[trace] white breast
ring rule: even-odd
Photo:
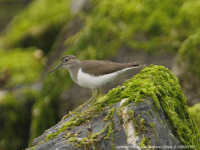
[[[78,70],[77,79],[77,84],[83,87],[90,88],[90,89],[94,89],[98,88],[107,83],[111,81],[121,74],[130,69],[131,69],[133,68],[129,68],[123,69],[123,70],[108,74],[100,76],[94,76],[83,72],[81,68]]]

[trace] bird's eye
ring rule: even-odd
[[[66,62],[69,60],[67,59],[63,60]]]

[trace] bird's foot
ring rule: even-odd
[[[86,104],[81,105],[72,111],[75,112],[79,112],[83,110],[83,109],[88,107],[88,108],[92,105],[88,104],[84,103]]]
[[[81,112],[85,107],[87,108],[88,107],[89,108],[95,101],[100,93],[100,91],[101,90],[97,89],[97,95],[95,95],[93,90],[92,89],[93,94],[92,98],[87,101],[87,102],[82,105],[81,105],[71,112],[68,113],[70,114],[65,115],[61,120],[60,122],[64,122],[62,121],[71,115],[75,113]]]
[[[69,114],[65,115],[61,120],[60,122],[64,122],[62,121],[64,120],[70,116],[71,115],[75,113],[81,112],[84,108],[88,108],[92,105],[87,103],[89,102],[84,103],[86,104],[81,105],[72,111],[69,111]]]

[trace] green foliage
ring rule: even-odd
[[[49,29],[49,33],[53,28],[61,28],[69,19],[70,18],[68,6],[70,1],[62,0],[34,0],[19,14],[12,20],[10,24],[4,32],[3,37],[1,37],[0,42],[0,46],[4,47],[8,47],[17,46],[21,45],[21,40],[28,37],[36,37],[40,36]]]
[[[69,12],[69,8],[68,8],[70,1],[62,0],[34,0],[19,14],[12,20],[10,24],[7,28],[2,34],[0,38],[0,45],[1,49],[0,53],[1,57],[0,62],[1,70],[0,68],[0,73],[9,72],[9,77],[5,84],[6,86],[10,86],[22,84],[29,83],[39,80],[43,67],[42,60],[38,60],[33,57],[33,52],[37,49],[28,46],[42,44],[45,46],[50,48],[54,41],[51,39],[54,39],[61,29],[70,18]],[[36,137],[40,135],[45,130],[56,123],[57,118],[56,115],[56,108],[55,101],[58,96],[61,92],[66,87],[67,83],[62,81],[56,82],[59,78],[58,74],[54,73],[54,77],[50,77],[44,80],[44,85],[41,93],[37,97],[37,101],[33,109],[33,118],[37,115],[37,126],[34,119],[33,120],[32,127],[30,132],[35,135],[30,137]],[[5,48],[11,48],[14,47],[28,47],[30,48],[22,48],[12,49],[5,51],[4,47]],[[59,83],[66,84],[60,88]],[[61,76],[67,74],[66,70]],[[48,32],[48,36],[44,34]],[[56,83],[59,86],[55,86]],[[42,117],[38,117],[39,114]],[[34,127],[37,127],[36,131]],[[46,39],[47,43],[44,42]],[[27,45],[27,41],[29,42]]]
[[[199,120],[200,116],[200,103],[196,104],[194,106],[190,107],[189,106],[189,111],[190,113],[193,117],[198,127],[200,133],[200,118]]]
[[[25,6],[25,4],[23,3],[18,2],[20,1],[14,0],[10,3],[6,3],[5,0],[0,0],[1,5],[0,6],[1,13],[0,14],[0,18],[1,22],[0,27],[0,31],[2,30],[13,17],[14,16],[20,12]],[[17,5],[12,5],[12,4],[16,4]]]
[[[40,74],[42,70],[43,66],[42,64],[42,60],[34,58],[33,52],[37,49],[33,47],[30,48],[23,49],[17,48],[19,49],[13,49],[9,51],[1,51],[0,49],[0,56],[1,54],[0,61],[0,67],[1,65],[0,72],[0,77],[1,77],[8,76],[6,77],[5,78],[5,85],[10,86],[33,82],[38,80],[40,78]]]
[[[186,72],[188,71],[190,72],[200,80],[200,68],[196,66],[200,66],[200,42],[199,44],[200,38],[200,32],[199,30],[196,34],[189,36],[181,46],[180,50],[179,51],[179,61],[184,61],[186,65],[185,64],[185,68],[184,68]]]
[[[168,53],[177,51],[179,47],[183,40],[187,38],[191,33],[194,33],[198,30],[200,22],[198,18],[199,14],[199,2],[195,1],[163,0],[164,1],[153,0],[136,0],[132,1],[128,0],[116,0],[110,1],[106,0],[96,1],[92,0],[93,8],[90,12],[80,14],[85,23],[84,28],[80,32],[70,39],[67,40],[68,43],[75,43],[76,51],[91,51],[89,58],[93,58],[98,59],[106,55],[105,50],[109,55],[113,55],[116,51],[118,49],[123,46],[127,46],[134,50],[144,50],[148,52],[156,54],[164,52]],[[88,54],[82,53],[80,54],[88,57]],[[194,16],[191,18],[190,16]]]
[[[6,93],[0,97],[0,140],[0,149],[7,149],[12,150],[25,148],[23,147],[28,144],[29,132],[30,127],[31,115],[30,110],[31,112],[31,107],[35,100],[35,95],[36,93],[31,90],[26,88],[22,90],[22,93],[19,93],[19,89],[14,92],[10,93]]]

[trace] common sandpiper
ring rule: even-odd
[[[91,89],[93,94],[92,98],[85,103],[84,106],[88,105],[91,101],[93,103],[96,99],[100,93],[99,88],[109,82],[110,82],[116,78],[116,77],[130,69],[137,68],[145,65],[139,65],[139,63],[137,62],[123,63],[117,63],[108,61],[96,60],[90,60],[80,61],[73,55],[67,55],[62,57],[59,65],[49,72],[50,73],[54,71],[59,68],[63,67],[68,70],[73,81],[79,85],[86,88],[90,88]],[[95,94],[96,89],[97,90],[97,94],[95,96]]]

